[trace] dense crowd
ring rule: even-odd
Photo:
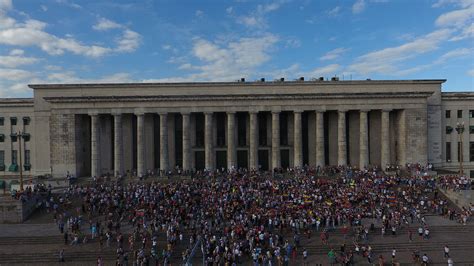
[[[184,263],[195,252],[201,252],[207,265],[232,265],[251,260],[257,265],[286,265],[298,255],[305,260],[309,253],[301,245],[301,238],[310,238],[313,233],[319,234],[322,242],[328,245],[328,258],[331,263],[339,262],[350,266],[356,256],[360,256],[370,262],[375,260],[372,249],[367,241],[368,235],[374,232],[374,226],[363,223],[365,218],[377,219],[382,225],[382,234],[394,234],[403,227],[410,227],[415,222],[420,224],[418,230],[422,236],[429,237],[429,228],[424,217],[428,211],[467,223],[471,214],[470,210],[457,211],[449,207],[446,201],[435,192],[436,178],[429,176],[400,177],[396,175],[389,176],[376,171],[356,171],[349,168],[332,169],[340,175],[335,178],[316,178],[317,171],[321,169],[292,169],[286,176],[278,177],[268,172],[238,170],[214,172],[210,178],[208,172],[187,181],[163,182],[136,182],[125,184],[95,183],[86,186],[72,185],[58,198],[51,197],[46,204],[47,208],[54,213],[55,220],[64,236],[65,243],[74,245],[98,240],[100,247],[116,245],[118,265],[127,265],[130,259],[136,265],[145,265],[152,261],[167,264],[172,258],[181,257]],[[342,247],[337,252],[329,247],[329,235],[337,228],[342,228],[345,236],[350,233],[354,241],[352,246]],[[176,245],[186,246],[182,254],[174,254]],[[73,201],[81,202],[80,207],[74,208],[70,206]],[[121,229],[125,226],[130,227],[127,234]],[[86,224],[90,230],[83,230]]]

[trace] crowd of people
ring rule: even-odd
[[[180,258],[184,264],[194,253],[200,253],[206,265],[233,265],[251,261],[256,265],[287,265],[298,257],[305,263],[309,251],[301,243],[303,238],[311,238],[312,234],[319,234],[323,244],[327,246],[329,262],[352,265],[357,258],[373,262],[377,259],[368,240],[369,235],[376,234],[374,222],[381,224],[381,234],[395,234],[402,228],[417,228],[413,223],[420,224],[421,236],[429,239],[429,228],[424,215],[432,213],[459,220],[462,214],[467,223],[472,213],[468,210],[462,213],[448,206],[448,202],[437,194],[435,177],[414,175],[410,177],[387,175],[375,170],[360,171],[345,167],[331,169],[338,176],[331,178],[317,178],[321,170],[312,168],[292,169],[284,175],[275,176],[272,172],[252,171],[238,169],[195,175],[192,180],[181,180],[170,182],[138,182],[114,183],[94,182],[88,185],[72,185],[58,198],[50,197],[44,205],[52,212],[59,229],[64,235],[65,244],[76,245],[93,241],[99,242],[100,248],[116,248],[117,265],[128,265],[129,261],[136,265],[147,265],[151,262],[169,263]],[[336,250],[328,239],[336,228],[340,228],[348,242]],[[76,208],[72,202],[82,202]],[[177,255],[178,246],[182,252]]]

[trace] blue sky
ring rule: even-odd
[[[0,97],[28,97],[33,94],[26,84],[36,83],[127,82],[220,81],[233,81],[242,77],[252,80],[264,77],[268,80],[284,77],[290,80],[303,76],[309,78],[338,76],[345,79],[447,79],[443,91],[474,91],[474,0],[346,0],[342,1],[280,0],[257,1],[247,0],[224,1],[168,0],[159,1],[107,0],[0,0]]]

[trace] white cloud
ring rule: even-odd
[[[16,81],[29,78],[33,76],[34,75],[30,72],[25,70],[17,69],[4,68],[0,68],[0,79],[10,80],[12,81]]]
[[[226,13],[228,14],[232,14],[233,12],[233,8],[231,5],[230,7],[226,8]]]
[[[313,77],[325,76],[330,75],[335,75],[341,68],[342,67],[338,64],[331,64],[325,66],[316,68],[309,72],[305,73],[304,72],[304,76]]]
[[[473,4],[473,1],[471,0],[439,0],[431,6],[434,8],[438,8],[447,5],[453,4],[461,7],[465,7],[469,6]]]
[[[469,26],[465,27],[460,34],[450,39],[450,41],[457,41],[462,40],[468,38],[474,38],[474,23]]]
[[[353,14],[357,14],[363,12],[366,6],[366,4],[365,0],[358,0],[353,4],[352,8],[352,12]]]
[[[297,48],[301,47],[301,41],[299,39],[292,37],[289,38],[288,37],[285,44],[285,48]]]
[[[326,60],[331,60],[339,58],[342,54],[350,50],[351,49],[341,47],[339,48],[337,48],[328,52],[319,59],[323,61]]]
[[[196,10],[195,15],[196,17],[201,18],[204,16],[204,12],[201,10]]]
[[[334,17],[335,16],[339,15],[339,13],[341,9],[340,5],[333,8],[334,9],[329,10],[326,12],[328,16]]]
[[[24,23],[19,23],[2,13],[7,8],[11,8],[10,2],[3,0],[0,12],[0,44],[7,45],[24,47],[35,46],[47,53],[51,55],[61,55],[66,52],[70,52],[74,54],[92,57],[99,57],[113,53],[130,52],[135,51],[140,44],[141,36],[137,33],[116,23],[106,19],[100,19],[98,24],[94,26],[98,30],[104,30],[118,27],[123,28],[123,33],[117,40],[117,46],[114,48],[95,45],[85,45],[71,37],[66,36],[65,38],[56,36],[45,31],[47,24],[41,21],[32,19],[27,19]],[[63,3],[72,4],[64,0],[58,0],[58,3]]]
[[[271,34],[266,34],[260,37],[241,38],[235,41],[224,43],[217,43],[203,39],[195,39],[193,44],[192,55],[201,61],[201,64],[191,64],[189,60],[180,63],[179,69],[194,71],[190,75],[183,78],[191,80],[200,80],[227,81],[234,80],[243,76],[249,76],[254,74],[257,68],[271,59],[270,54],[276,42],[278,42],[278,37]]]
[[[46,12],[48,9],[48,7],[44,5],[41,5],[40,7],[42,11]]]
[[[118,46],[115,50],[115,51],[120,52],[131,52],[136,50],[140,44],[141,40],[141,35],[134,31],[127,29],[125,29],[121,37],[118,41]]]
[[[165,45],[162,45],[162,49],[165,50],[170,50],[172,48],[171,45],[167,45],[169,44]]]
[[[467,74],[472,77],[474,77],[474,69],[472,69],[468,71]]]
[[[4,67],[13,68],[23,65],[28,65],[33,64],[39,61],[39,59],[32,57],[23,57],[23,51],[18,49],[17,49],[10,51],[9,55],[5,56],[0,56],[0,66]]]
[[[79,5],[71,1],[67,0],[56,0],[57,3],[65,5],[75,9],[82,9],[82,6]]]
[[[265,4],[261,4],[257,6],[256,10],[252,11],[248,15],[242,16],[237,17],[236,22],[252,28],[258,28],[262,29],[267,27],[267,22],[266,15],[279,9],[287,0],[280,0]],[[230,9],[231,13],[230,14],[234,11]]]
[[[108,30],[113,29],[123,28],[123,26],[115,22],[105,18],[100,18],[97,24],[93,25],[93,29],[99,31],[104,31]]]
[[[4,11],[9,10],[12,8],[12,1],[10,0],[0,0],[0,12]]]
[[[438,17],[435,22],[437,26],[444,27],[462,27],[467,24],[467,22],[472,21],[474,17],[474,4],[466,8],[449,12],[443,14]]]
[[[398,70],[397,64],[414,57],[437,49],[440,43],[448,38],[452,34],[452,30],[441,29],[415,39],[413,41],[394,47],[387,48],[365,54],[366,55],[359,56],[353,64],[349,65],[348,70],[352,72],[363,74],[373,73],[392,74]]]
[[[440,57],[433,63],[437,64],[441,64],[451,59],[458,57],[465,56],[470,56],[472,59],[474,49],[472,48],[459,48],[450,51],[444,54]]]

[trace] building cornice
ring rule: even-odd
[[[191,82],[169,83],[95,83],[73,84],[29,84],[28,86],[33,89],[54,89],[95,88],[99,89],[110,88],[128,88],[135,87],[133,88],[168,87],[210,87],[233,86],[241,87],[244,86],[328,86],[326,85],[334,86],[345,85],[343,86],[352,85],[381,85],[394,84],[392,85],[401,84],[443,84],[447,79],[428,79],[426,80],[356,80],[322,81],[273,81],[262,82],[258,81],[244,82]]]
[[[426,98],[432,95],[432,92],[407,92],[403,93],[397,92],[369,93],[366,92],[362,93],[310,93],[288,94],[281,94],[277,95],[269,94],[257,94],[251,95],[247,94],[231,95],[174,95],[138,96],[82,96],[60,97],[44,97],[44,100],[51,103],[79,103],[102,102],[137,102],[184,101],[239,101],[258,100],[262,101],[269,100],[303,100],[336,99],[362,99],[367,98],[371,99],[376,98]]]
[[[10,106],[19,107],[33,107],[34,105],[34,99],[32,98],[0,98],[0,107]]]
[[[443,101],[457,101],[462,100],[467,101],[465,100],[473,101],[474,99],[474,92],[444,92],[441,94],[442,100]]]

